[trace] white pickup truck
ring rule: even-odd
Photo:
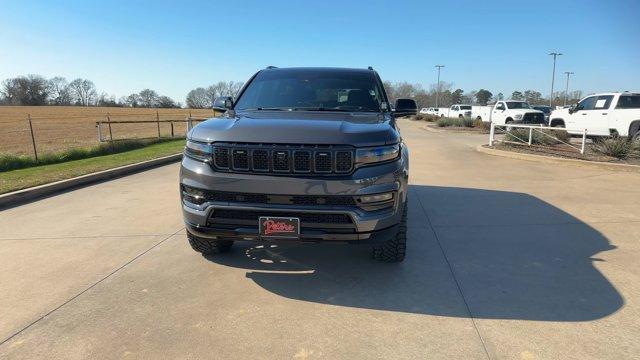
[[[546,124],[545,116],[543,112],[538,110],[532,109],[528,103],[524,101],[510,100],[506,100],[500,101],[488,109],[481,109],[478,107],[475,112],[475,119],[487,122],[491,122],[499,125],[512,124]]]
[[[435,108],[432,107],[428,108],[423,108],[420,110],[420,114],[438,116],[440,111],[439,108]]]
[[[551,112],[549,125],[555,127],[565,127],[568,133],[580,136],[586,128],[588,136],[630,136],[636,139],[640,138],[640,93],[603,93],[591,95],[584,98],[575,105],[567,109],[558,109]]]
[[[457,118],[471,118],[472,114],[472,109],[471,105],[459,104],[455,104],[451,106],[451,107],[440,112],[440,117]]]

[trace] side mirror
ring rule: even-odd
[[[214,99],[213,106],[213,110],[220,111],[224,112],[233,108],[233,98],[228,96],[221,96],[223,97],[218,97]]]
[[[576,104],[574,105],[572,105],[568,110],[569,114],[572,114],[579,110],[578,105]]]
[[[417,106],[416,102],[412,99],[397,99],[395,103],[395,115],[399,117],[403,116],[416,115],[417,113]]]

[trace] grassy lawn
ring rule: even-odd
[[[179,140],[162,142],[137,149],[124,152],[55,164],[45,165],[22,169],[3,172],[0,172],[0,194],[35,186],[79,176],[94,172],[108,169],[152,159],[183,152],[185,140],[181,139]]]

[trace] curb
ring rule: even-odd
[[[71,189],[102,181],[109,180],[156,167],[178,161],[182,160],[182,153],[180,153],[155,159],[127,165],[84,175],[51,183],[20,190],[0,195],[0,209],[8,208],[48,196]]]
[[[418,126],[422,129],[430,132],[437,133],[442,133],[446,131],[444,130],[438,129],[428,126]]]
[[[534,154],[527,154],[488,148],[484,145],[480,145],[476,147],[476,151],[490,155],[498,156],[520,160],[531,161],[552,164],[573,165],[579,167],[606,170],[628,172],[636,172],[640,173],[640,166],[636,165],[608,163],[575,159],[560,158]]]

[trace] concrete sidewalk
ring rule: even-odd
[[[631,358],[640,354],[640,268],[636,265],[640,254],[640,174],[575,168],[490,156],[476,152],[474,147],[487,141],[484,135],[426,132],[410,121],[401,121],[402,131],[411,152],[411,176],[408,257],[402,265],[371,262],[367,248],[329,245],[252,246],[238,243],[230,254],[205,258],[192,251],[187,243],[181,219],[177,181],[179,166],[174,164],[77,190],[0,212],[0,358],[342,358],[480,358],[611,358]]]

